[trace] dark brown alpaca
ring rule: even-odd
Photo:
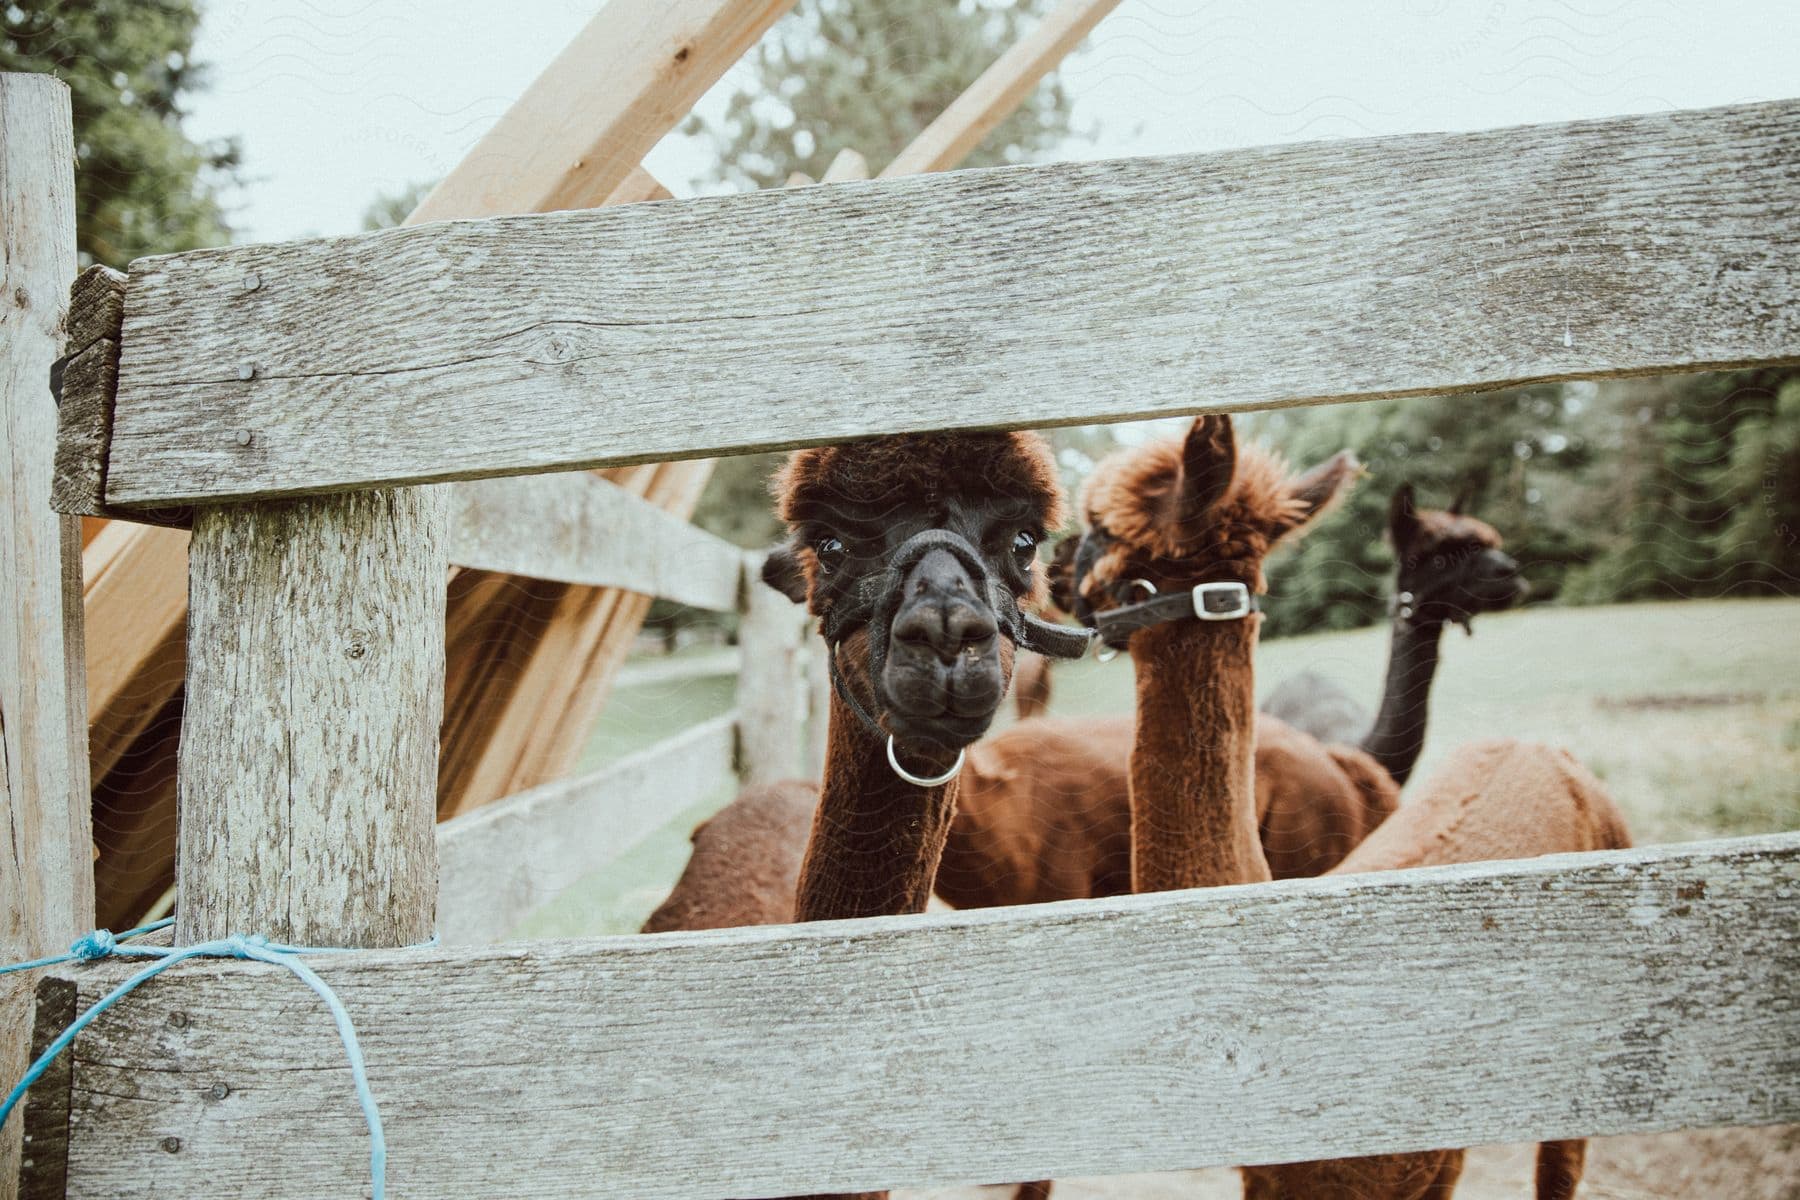
[[[919,912],[926,906],[955,803],[963,751],[986,731],[1006,693],[1016,649],[1078,654],[1086,636],[1047,626],[1020,611],[1043,596],[1035,546],[1062,518],[1060,489],[1047,445],[1034,434],[906,435],[795,452],[774,482],[778,505],[793,540],[766,560],[764,578],[817,616],[834,666],[825,769],[803,854],[792,868],[790,919],[807,921]],[[781,785],[749,793],[696,836],[696,851],[766,853],[744,888],[692,862],[678,892],[652,920],[658,928],[687,928],[686,921],[766,923],[786,882],[805,785]],[[724,887],[735,893],[727,899],[693,893]],[[856,1193],[857,1200],[872,1200],[887,1193]]]
[[[1462,512],[1466,497],[1458,497],[1446,511],[1420,510],[1410,483],[1396,490],[1389,507],[1388,534],[1397,558],[1389,658],[1378,715],[1371,723],[1360,707],[1335,684],[1310,671],[1285,681],[1264,701],[1263,710],[1324,741],[1359,743],[1400,785],[1406,782],[1422,751],[1428,715],[1429,693],[1438,663],[1439,642],[1446,625],[1455,623],[1469,630],[1475,615],[1510,608],[1530,592],[1516,562],[1501,550],[1502,538],[1493,527]]]
[[[1120,453],[1100,465],[1083,494],[1088,528],[1078,560],[1077,600],[1106,638],[1127,641],[1137,669],[1138,723],[1130,765],[1134,891],[1254,882],[1271,878],[1257,822],[1253,657],[1259,619],[1248,599],[1264,590],[1262,563],[1272,546],[1319,515],[1351,480],[1355,463],[1344,453],[1292,479],[1274,456],[1255,448],[1238,449],[1228,418],[1198,419],[1186,438]],[[1590,778],[1576,778],[1566,757],[1541,747],[1504,743],[1468,751],[1427,784],[1423,798],[1392,816],[1336,869],[1346,871],[1464,861],[1470,856],[1518,857],[1624,843],[1616,811]],[[1243,1169],[1246,1197],[1261,1200],[1448,1200],[1462,1167],[1460,1149]],[[1539,1198],[1572,1196],[1580,1173],[1580,1144],[1547,1143],[1540,1153]],[[1156,603],[1147,607],[1135,580],[1148,580],[1161,596],[1189,593],[1217,619],[1202,620]]]

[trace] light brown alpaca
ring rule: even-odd
[[[1127,767],[1136,732],[1134,714],[1093,718],[1049,717],[1023,721],[971,747],[958,803],[937,876],[935,892],[955,908],[975,908],[1127,894],[1130,890],[1131,815]],[[1398,787],[1361,751],[1349,746],[1324,746],[1266,714],[1258,714],[1256,735],[1255,794],[1260,841],[1274,879],[1313,877],[1334,867],[1398,806]]]
[[[958,908],[990,907],[1122,894],[1130,890],[1130,818],[1128,763],[1136,717],[1130,714],[1086,719],[1028,719],[975,747],[936,883],[937,895]],[[1264,854],[1274,879],[1316,876],[1332,868],[1398,806],[1398,785],[1367,752],[1349,745],[1325,745],[1266,714],[1256,728],[1256,811]],[[1079,537],[1060,541],[1047,568],[1050,599],[1044,611],[1074,613],[1083,606],[1072,590]],[[1048,704],[1050,664],[1040,659],[1036,678],[1025,680],[1025,663],[1014,678],[1021,716],[1028,716],[1026,693],[1032,691],[1036,710]]]
[[[764,577],[816,615],[834,665],[825,768],[803,855],[790,857],[807,785],[754,789],[696,836],[696,857],[676,894],[651,920],[656,929],[690,928],[689,922],[767,923],[784,894],[793,900],[781,919],[810,921],[923,911],[954,808],[963,751],[986,731],[1006,693],[1016,648],[1079,654],[1086,636],[1023,616],[1020,606],[1042,598],[1036,544],[1062,520],[1060,489],[1047,445],[1033,434],[1010,433],[892,437],[795,452],[776,479],[777,504],[793,540],[766,560]],[[735,887],[742,862],[717,872],[704,864],[734,853],[765,854]],[[856,1193],[857,1200],[872,1200],[887,1193]]]
[[[1119,453],[1100,465],[1085,488],[1083,505],[1088,527],[1078,561],[1077,596],[1105,638],[1128,642],[1137,670],[1138,722],[1131,764],[1133,890],[1146,891],[1251,882],[1271,878],[1258,833],[1253,763],[1255,730],[1253,656],[1259,620],[1248,599],[1264,590],[1262,563],[1273,545],[1319,515],[1348,483],[1355,465],[1344,453],[1292,479],[1278,460],[1257,448],[1238,450],[1228,418],[1198,419],[1186,438]],[[1396,813],[1337,869],[1353,871],[1600,848],[1625,844],[1622,820],[1599,787],[1562,753],[1515,742],[1471,747],[1428,783],[1420,800]],[[1247,1200],[1448,1200],[1462,1167],[1460,1149],[1243,1168]],[[1581,1174],[1581,1143],[1560,1141],[1541,1148],[1537,1187],[1540,1199],[1572,1196]],[[1189,594],[1218,619],[1200,620],[1171,600],[1144,605],[1139,579],[1151,581],[1160,596]]]

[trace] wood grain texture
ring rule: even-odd
[[[479,481],[452,488],[450,560],[455,564],[540,579],[604,587],[617,587],[714,611],[733,611],[737,605],[741,552],[730,544],[590,473],[563,473],[536,477]]]
[[[551,783],[498,801],[438,826],[437,836],[442,881],[438,930],[445,946],[476,945],[500,940],[530,913],[630,849],[677,814],[731,787],[735,714],[725,714],[591,773]]]
[[[1800,186],[1800,101],[1480,132],[1337,141],[1197,156],[998,169],[389,231],[349,238],[199,252],[140,261],[133,273],[107,491],[114,504],[206,500],[734,453],[912,430],[1017,427],[1496,387],[1541,380],[1800,361],[1800,215],[1784,200]],[[229,286],[245,269],[261,271],[265,286],[247,297]]]
[[[1121,0],[1063,0],[1031,33],[1009,48],[879,174],[883,179],[946,170],[957,165],[1022,104],[1024,100]]]
[[[71,286],[65,325],[64,353],[67,358],[59,383],[57,445],[50,503],[58,512],[100,515],[104,507],[104,473],[110,437],[126,279],[125,274],[104,266],[93,266],[82,272]]]
[[[438,221],[483,213],[547,211],[592,206],[623,182],[653,145],[687,113],[699,98],[791,6],[794,0],[610,0],[481,139],[455,172],[445,178],[422,203],[413,221]]]
[[[1771,838],[961,913],[452,951],[385,952],[316,961],[354,1015],[388,1131],[391,1192],[408,1197],[739,1197],[1121,1172],[1800,1118],[1800,1015],[1791,984],[1800,966],[1800,834]],[[76,1045],[71,1197],[354,1195],[366,1180],[366,1137],[332,1028],[280,971],[211,964],[168,974],[102,1019]],[[76,975],[86,1004],[119,973],[111,966]],[[169,1029],[170,1010],[192,1014],[187,1032]],[[282,1146],[280,1157],[243,1153],[250,1143]],[[183,1139],[177,1156],[157,1149],[167,1135]],[[232,1089],[223,1103],[205,1095],[220,1080]]]
[[[75,272],[74,152],[68,87],[48,75],[0,74],[0,389],[0,813],[4,813],[5,843],[0,849],[0,962],[53,953],[93,924],[93,911],[80,576],[81,527],[78,518],[59,515],[48,506],[58,433],[56,407],[49,390],[50,366],[60,353],[69,284]],[[29,1047],[33,975],[0,977],[0,1077],[9,1081],[23,1073]],[[19,1159],[19,1122],[11,1122],[0,1136],[0,1196],[13,1196]]]
[[[434,816],[439,724],[444,692],[445,510],[442,489],[414,488],[281,503],[221,507],[198,514],[192,542],[187,682],[179,761],[178,939],[184,943],[246,932],[304,946],[402,946],[424,942],[434,932],[437,886]]]
[[[745,784],[772,783],[801,775],[803,723],[806,703],[803,678],[807,613],[787,597],[762,582],[760,575],[762,555],[745,556],[742,609],[738,635],[740,663],[737,686],[737,706],[739,714],[738,767]]]

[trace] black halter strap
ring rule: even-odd
[[[1243,582],[1230,581],[1200,584],[1188,589],[1157,595],[1146,601],[1100,611],[1092,615],[1103,644],[1114,650],[1124,650],[1132,633],[1157,625],[1181,620],[1220,621],[1243,619],[1260,610],[1258,598]]]
[[[1015,595],[992,576],[976,549],[960,535],[944,529],[927,529],[906,540],[890,557],[883,569],[858,581],[847,596],[834,605],[822,621],[820,632],[827,644],[830,679],[835,692],[871,732],[881,739],[888,735],[851,691],[837,661],[838,646],[857,628],[871,625],[886,628],[899,604],[901,587],[908,572],[927,554],[939,548],[955,558],[990,605],[1000,631],[1018,647],[1052,658],[1074,659],[1085,653],[1094,635],[1090,630],[1052,624],[1020,609]],[[869,638],[870,679],[880,678],[887,649],[881,638]]]

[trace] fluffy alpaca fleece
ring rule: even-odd
[[[1131,890],[1131,814],[1127,768],[1135,735],[1135,715],[1095,718],[1041,718],[1020,722],[972,747],[934,890],[957,908],[991,907],[1125,894]],[[1337,864],[1397,807],[1399,789],[1363,752],[1347,746],[1324,746],[1264,713],[1257,715],[1255,734],[1255,799],[1260,840],[1272,877],[1279,879],[1318,876]]]
[[[1597,779],[1564,749],[1499,737],[1465,744],[1422,786],[1418,793],[1331,873],[1347,874],[1558,853],[1627,848],[1632,843],[1621,812]],[[1400,1155],[1246,1168],[1246,1200],[1359,1200],[1396,1195],[1448,1200],[1461,1167],[1462,1151],[1439,1151],[1432,1155]],[[1585,1141],[1569,1140],[1540,1143],[1535,1176],[1536,1200],[1569,1200],[1576,1195],[1584,1167]]]
[[[1051,447],[1040,435],[1028,432],[899,435],[796,451],[770,481],[778,513],[796,531],[848,509],[871,512],[930,509],[946,494],[1031,501],[1042,529],[1057,530],[1066,520],[1061,487]],[[809,590],[817,578],[816,556],[804,536],[795,545]],[[1034,573],[1033,589],[1021,604],[1041,603],[1047,596],[1043,570]]]
[[[1138,675],[1138,732],[1131,763],[1134,886],[1137,891],[1251,882],[1271,877],[1257,837],[1253,776],[1253,658],[1258,618],[1221,622],[1181,621],[1137,632],[1129,645]],[[1262,557],[1276,541],[1322,511],[1346,485],[1353,465],[1340,457],[1293,479],[1283,479],[1279,461],[1256,449],[1238,450],[1228,419],[1200,418],[1185,440],[1125,453],[1103,463],[1084,494],[1089,523],[1116,539],[1081,583],[1083,599],[1099,608],[1109,603],[1113,587],[1131,578],[1146,577],[1161,589],[1209,579],[1235,579],[1260,588]],[[1529,793],[1532,811],[1605,812],[1596,790],[1567,771],[1527,767],[1544,753],[1540,748],[1478,749],[1477,763],[1505,764],[1506,787],[1459,759],[1447,785],[1434,780],[1416,817],[1411,805],[1387,819],[1338,870],[1447,861],[1499,847],[1514,826],[1506,802]],[[1448,1200],[1461,1169],[1462,1151],[1446,1150],[1242,1169],[1248,1200]],[[1580,1143],[1548,1143],[1540,1151],[1539,1200],[1571,1196],[1580,1176]],[[1525,829],[1502,853],[1507,858],[1578,849],[1554,822]],[[1594,840],[1622,840],[1622,826],[1599,820]],[[1478,834],[1491,820],[1495,834]]]
[[[714,929],[791,922],[797,881],[818,797],[816,783],[789,780],[744,789],[729,805],[693,830],[691,859],[669,895],[642,926],[642,933]]]

